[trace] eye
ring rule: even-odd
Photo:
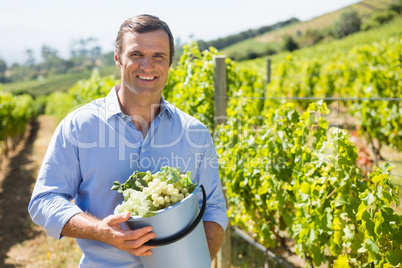
[[[154,57],[159,58],[163,58],[164,57],[163,54],[158,53],[154,55]]]
[[[131,56],[139,56],[142,54],[139,52],[133,52],[132,51]]]

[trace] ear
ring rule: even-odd
[[[118,55],[116,51],[114,53],[114,58],[116,66],[120,69],[121,68],[121,64],[120,64]]]

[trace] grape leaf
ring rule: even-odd
[[[392,251],[390,251],[385,254],[386,258],[392,265],[397,266],[402,264],[402,250],[400,249],[396,249]]]
[[[370,238],[367,238],[365,242],[365,246],[368,251],[375,255],[380,253],[380,249],[376,243]]]

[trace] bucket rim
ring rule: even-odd
[[[150,218],[172,210],[175,209],[182,204],[188,201],[198,194],[200,191],[200,186],[197,182],[196,186],[192,192],[186,197],[180,201],[166,208],[155,211],[154,215],[153,215],[149,217],[144,217],[137,215],[133,216],[131,214],[127,221],[138,221],[145,218]],[[114,215],[120,214],[120,212],[118,212],[118,207],[125,201],[123,201],[119,203],[114,210]]]

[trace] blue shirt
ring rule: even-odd
[[[50,143],[40,170],[28,209],[33,221],[46,229],[47,235],[60,239],[62,228],[73,215],[86,211],[100,219],[112,214],[115,208],[123,199],[123,194],[111,190],[114,181],[125,182],[135,170],[158,172],[162,166],[178,167],[182,171],[190,171],[192,180],[204,185],[207,195],[207,205],[203,220],[216,222],[225,229],[228,222],[225,203],[218,172],[218,161],[211,136],[206,128],[201,122],[168,103],[162,97],[160,111],[151,124],[145,138],[128,116],[121,112],[118,100],[115,86],[105,98],[98,99],[70,113],[58,126]],[[75,239],[84,253],[79,267],[143,267],[138,257],[104,243],[85,239]]]

